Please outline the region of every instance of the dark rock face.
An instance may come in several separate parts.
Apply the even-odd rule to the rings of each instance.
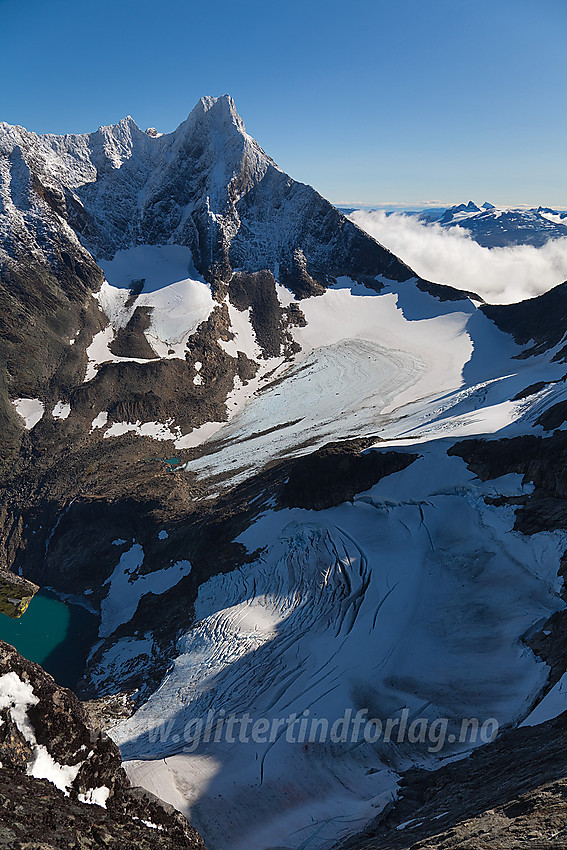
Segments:
[[[546,686],[546,692],[552,688],[560,679],[567,668],[567,614],[564,609],[553,614],[537,632],[525,640],[534,653],[550,667],[550,672]],[[564,586],[562,593],[562,597],[565,601],[567,596],[565,581],[565,555],[563,555],[562,575]]]
[[[279,270],[281,283],[285,286],[294,294],[297,299],[307,298],[323,294],[327,277],[323,276],[325,283],[321,283],[313,278],[307,270],[307,265],[305,257],[302,251],[298,249],[295,251],[289,267],[285,264],[281,265]]]
[[[204,846],[200,838],[179,813],[173,811],[147,793],[138,794],[134,788],[130,792],[123,809],[108,811],[96,805],[87,805],[66,797],[45,779],[37,780],[12,769],[0,770],[0,839],[2,847],[11,850],[96,850],[105,847],[113,850],[201,850]]]
[[[150,359],[158,357],[143,333],[150,327],[151,321],[150,317],[151,309],[146,307],[137,307],[128,323],[124,328],[120,328],[109,347],[110,352],[121,357],[131,357],[139,359]]]
[[[459,301],[471,298],[478,301],[483,301],[479,296],[472,292],[460,290],[450,286],[435,283],[427,281],[419,280],[417,285],[420,290],[428,293],[440,301]]]
[[[533,494],[523,500],[516,513],[515,528],[527,534],[567,527],[567,479],[565,472],[567,465],[567,432],[560,431],[547,438],[528,435],[509,439],[491,440],[467,440],[457,443],[448,450],[448,454],[463,458],[469,468],[483,480],[495,478],[510,472],[519,473],[536,486]]]
[[[299,458],[292,462],[287,482],[281,487],[279,500],[282,506],[319,510],[337,505],[352,499],[355,494],[367,490],[385,476],[404,469],[417,459],[419,455],[392,451],[373,450],[360,454],[366,441],[354,440],[347,443],[339,443],[331,444],[305,457]]]
[[[93,732],[86,724],[83,709],[75,695],[57,685],[41,667],[25,660],[8,644],[0,641],[0,699],[10,691],[6,679],[27,691],[31,703],[22,705],[16,696],[1,710],[0,741],[0,843],[7,848],[95,848],[102,846],[113,848],[203,848],[199,834],[179,814],[147,793],[130,787],[122,767],[118,749],[109,738]],[[35,778],[26,771],[42,772],[35,766],[39,747],[59,765],[73,767],[66,792],[61,790],[45,778]],[[80,801],[98,797],[106,806]]]
[[[76,247],[65,245],[66,250],[59,248],[49,264],[24,258],[4,259],[0,250],[0,427],[2,434],[2,445],[0,453],[0,476],[5,475],[25,438],[9,398],[20,397],[42,398],[48,405],[67,398],[72,387],[82,381],[86,364],[84,346],[103,325],[102,318],[90,293],[101,285],[102,274],[89,255],[79,253]],[[77,345],[68,345],[78,329]]]
[[[294,343],[286,327],[290,323],[287,311],[280,304],[275,290],[276,281],[269,270],[253,273],[235,272],[230,280],[229,297],[231,304],[241,311],[250,309],[250,318],[258,343],[262,350],[264,357],[278,357],[283,353],[291,354],[294,350]]]
[[[273,269],[276,263],[281,263],[282,281],[299,297],[307,297],[321,293],[329,276],[351,275],[357,278],[364,275],[371,277],[381,273],[393,279],[406,280],[413,276],[411,270],[342,215],[310,187],[295,183],[275,169],[240,202],[239,213],[244,223],[232,242],[229,257],[233,267],[247,267],[254,271],[265,267]],[[257,259],[247,257],[250,251],[249,234],[253,230],[262,234]],[[282,242],[280,232],[288,229],[292,220],[292,241]],[[272,202],[268,205],[267,200],[272,193],[278,197],[277,206]],[[301,210],[299,217],[291,211]]]
[[[526,357],[544,352],[558,344],[563,338],[567,321],[567,281],[540,296],[516,304],[500,305],[483,305],[480,309],[503,331],[512,335],[519,345],[531,345],[519,356]]]
[[[466,759],[452,763],[434,772],[412,770],[404,776],[400,790],[400,800],[377,818],[365,832],[340,845],[347,850],[461,850],[516,850],[525,849],[552,850],[567,847],[564,811],[567,792],[567,761],[566,757],[567,719],[564,713],[559,718],[536,727],[515,730],[504,734],[494,743],[476,750]]]
[[[522,400],[532,395],[537,393],[546,386],[548,385],[548,382],[540,381],[535,383],[528,386],[514,396],[513,401]]]
[[[567,418],[567,402],[560,402],[545,410],[544,412],[535,423],[540,425],[547,431],[552,431],[559,428],[564,423]]]

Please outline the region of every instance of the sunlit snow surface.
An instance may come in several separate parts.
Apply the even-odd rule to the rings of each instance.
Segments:
[[[213,434],[205,430],[203,442],[212,437],[211,452],[188,464],[188,470],[210,478],[232,468],[231,485],[241,480],[273,458],[306,453],[332,440],[375,435],[383,439],[400,439],[412,430],[432,427],[442,430],[447,427],[446,410],[453,420],[456,410],[473,417],[473,424],[456,422],[453,427],[458,435],[492,432],[515,419],[517,406],[512,410],[488,410],[485,401],[489,398],[504,402],[529,383],[513,356],[518,350],[510,338],[500,333],[467,299],[454,302],[438,302],[410,281],[398,285],[388,282],[380,295],[343,277],[322,296],[301,301],[300,305],[308,324],[292,331],[302,350],[291,364],[282,361],[268,384],[257,383],[258,391],[252,395],[247,387],[246,403],[238,406],[227,424],[217,426]],[[281,301],[286,304],[283,287],[278,288]]]
[[[123,362],[127,360],[143,363],[148,361],[116,356],[109,349],[117,331],[126,326],[137,307],[150,308],[150,325],[145,335],[157,358],[183,358],[188,338],[210,314],[214,305],[209,287],[194,269],[191,251],[187,248],[175,245],[157,246],[143,245],[118,251],[112,261],[98,260],[106,278],[96,297],[101,308],[110,320],[110,324],[96,335],[87,350],[88,364],[85,381],[91,380],[96,374],[99,366],[106,362]],[[134,299],[130,297],[132,290],[141,287],[141,293]]]
[[[399,717],[405,707],[412,717],[446,718],[455,732],[464,717],[495,718],[501,726],[524,720],[545,684],[549,670],[520,639],[563,605],[557,571],[567,540],[563,531],[526,536],[514,531],[514,507],[487,505],[484,496],[526,494],[521,475],[509,475],[483,484],[447,449],[463,436],[543,433],[534,423],[543,406],[567,396],[564,382],[518,402],[510,399],[536,380],[560,379],[565,368],[547,356],[517,361],[518,348],[468,301],[438,302],[411,283],[388,285],[380,296],[344,279],[322,296],[300,302],[308,325],[293,331],[302,348],[292,364],[279,362],[272,385],[235,388],[236,411],[227,424],[201,431],[204,454],[187,467],[205,479],[232,468],[239,481],[274,458],[308,452],[330,440],[367,435],[383,439],[375,447],[417,452],[420,459],[347,503],[322,511],[268,509],[238,538],[257,559],[231,573],[215,576],[200,587],[193,626],[178,643],[179,655],[160,687],[134,715],[111,732],[122,748],[130,778],[184,811],[203,834],[210,850],[265,850],[270,847],[320,850],[361,827],[395,796],[399,773],[417,763],[432,767],[467,751],[472,744],[447,744],[440,754],[413,743],[288,743],[282,734],[272,743],[202,742],[194,752],[184,749],[186,729],[212,711],[272,720],[293,714],[336,720],[348,709],[368,708],[371,718]],[[247,316],[240,313],[238,337],[253,344]],[[290,296],[278,288],[281,302]]]

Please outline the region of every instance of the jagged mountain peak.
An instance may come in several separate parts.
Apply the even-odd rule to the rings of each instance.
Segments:
[[[149,136],[161,147],[167,146],[180,137],[197,132],[209,133],[213,129],[229,136],[235,131],[246,136],[245,126],[243,120],[237,111],[233,98],[226,94],[219,97],[203,96],[189,113],[187,118],[183,121],[172,131],[168,133],[150,133],[142,131],[140,127],[131,115],[127,115],[114,124],[102,125],[94,133],[86,134],[72,134],[63,138],[78,138],[83,137],[92,139],[99,135],[107,137],[118,137],[127,134],[133,136]],[[5,125],[0,122],[0,129]],[[157,139],[163,140],[157,143]]]
[[[118,123],[114,125],[101,126],[99,129],[103,130],[106,129],[112,129],[116,127],[125,128],[133,128],[140,129],[136,122],[130,114],[129,114],[120,119]]]
[[[283,172],[247,132],[231,96],[226,94],[220,97],[204,96],[174,132],[154,135],[143,131],[130,115],[89,135],[39,136],[21,129],[0,133],[0,151],[8,157],[18,145],[32,177],[23,181],[25,193],[32,192],[25,224],[28,233],[18,236],[19,241],[43,246],[59,237],[60,219],[45,223],[46,210],[34,195],[33,179],[52,195],[51,209],[68,223],[82,244],[97,259],[111,259],[117,251],[139,245],[172,244],[189,247],[199,272],[228,281],[233,267],[256,271],[292,267],[297,250],[302,250],[309,276],[351,274],[371,276],[383,273],[407,279],[412,273],[323,199],[313,188],[297,182]],[[8,235],[21,228],[24,199],[10,200],[10,185],[16,166],[9,160],[0,178],[0,194],[6,198],[7,221],[0,223]]]
[[[240,160],[246,154],[250,155],[248,148],[253,148],[256,157],[263,159],[272,165],[276,165],[255,140],[246,133],[244,122],[238,113],[233,98],[226,94],[220,97],[205,96],[201,98],[185,120],[172,132],[161,137],[162,148],[173,144],[173,150],[179,150],[187,140],[200,146],[213,145],[215,154],[221,161]],[[231,163],[236,167],[240,166],[240,161]]]
[[[192,153],[195,148],[201,158],[204,152],[215,160],[217,180],[224,173],[225,188],[235,174],[241,171],[245,158],[249,169],[259,172],[258,177],[262,177],[267,166],[278,167],[255,140],[247,134],[244,122],[237,111],[234,101],[230,95],[226,94],[220,97],[205,96],[201,98],[185,120],[173,132],[162,137],[162,146],[172,145],[175,152]]]
[[[218,97],[208,96],[202,97],[190,114],[197,113],[201,113],[211,119],[223,125],[227,125],[234,124],[241,132],[245,132],[244,122],[238,113],[233,99],[228,93]]]

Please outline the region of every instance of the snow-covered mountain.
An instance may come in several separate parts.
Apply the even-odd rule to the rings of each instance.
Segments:
[[[200,326],[202,334],[193,337],[196,363],[205,335],[231,333],[226,290],[235,269],[243,270],[231,286],[237,313],[251,309],[251,321],[264,326],[258,337],[264,356],[279,355],[289,343],[288,325],[298,320],[299,312],[277,302],[275,279],[300,297],[323,291],[329,278],[346,274],[377,287],[380,273],[398,281],[411,277],[410,269],[362,232],[308,186],[297,183],[280,171],[247,133],[230,97],[202,99],[176,132],[155,137],[142,132],[130,118],[87,135],[39,136],[18,127],[0,125],[1,180],[0,185],[0,270],[6,307],[0,323],[2,355],[8,366],[11,396],[33,397],[50,393],[42,402],[53,409],[71,403],[71,420],[88,427],[101,411],[108,412],[108,423],[169,420],[178,434],[226,414],[225,400],[236,376],[246,381],[255,369],[245,357],[230,356],[218,345],[206,393],[201,382],[207,379],[207,366],[199,376],[185,360],[186,339]],[[5,407],[1,412],[9,443],[18,444],[13,415]],[[99,303],[111,323],[104,317],[89,292],[98,290],[104,277],[92,257],[105,269],[107,282],[100,291]],[[162,386],[159,396],[145,392],[154,381]],[[100,374],[96,367],[103,362],[111,364]],[[46,288],[40,304],[36,293]]]
[[[526,244],[538,247],[551,240],[567,236],[567,212],[554,210],[540,206],[536,208],[513,208],[484,202],[479,208],[472,200],[432,214],[426,210],[420,214],[420,220],[427,222],[435,222],[445,227],[457,226],[467,230],[480,245],[491,248]]]
[[[56,239],[63,219],[97,259],[112,259],[118,250],[140,245],[181,245],[190,248],[196,268],[205,275],[219,268],[221,276],[227,273],[227,263],[250,271],[275,270],[281,264],[293,267],[294,253],[300,246],[311,267],[326,275],[355,271],[374,275],[393,259],[368,240],[310,187],[289,179],[247,133],[230,96],[202,99],[188,117],[173,133],[155,136],[142,132],[131,117],[87,135],[38,136],[19,127],[0,124],[0,149],[3,160],[1,189],[3,240],[14,246],[17,239],[26,240],[26,249],[45,248],[52,229]],[[46,216],[46,202],[58,218]],[[405,274],[401,265],[391,271],[397,276]]]
[[[325,849],[373,821],[409,807],[403,784],[469,755],[492,737],[460,738],[463,717],[495,731],[544,722],[562,710],[567,656],[562,652],[565,603],[562,573],[567,540],[562,464],[567,404],[565,377],[567,284],[524,304],[494,307],[467,293],[425,281],[317,194],[284,174],[247,134],[230,98],[204,98],[173,134],[143,133],[130,118],[89,135],[54,137],[0,124],[0,304],[0,414],[3,418],[1,549],[4,565],[87,605],[99,616],[99,631],[77,690],[85,697],[131,691],[137,711],[113,729],[131,779],[187,814],[210,850]],[[419,720],[438,737],[346,736],[334,724],[358,714],[363,729]]]

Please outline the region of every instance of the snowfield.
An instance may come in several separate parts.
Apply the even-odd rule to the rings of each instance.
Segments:
[[[139,246],[119,251],[111,261],[98,260],[106,278],[96,297],[101,308],[109,319],[109,325],[96,334],[87,350],[88,363],[85,381],[92,380],[102,363],[131,361],[141,363],[149,362],[141,359],[121,357],[113,354],[109,348],[118,330],[125,327],[138,307],[147,308],[150,312],[150,325],[144,335],[155,352],[156,358],[183,358],[188,338],[210,314],[214,305],[209,287],[194,269],[191,251],[181,246],[167,245],[163,246]],[[143,287],[135,299],[131,298],[131,290],[137,286]]]
[[[463,435],[493,432],[512,421],[522,405],[509,404],[508,399],[543,373],[562,375],[561,366],[513,360],[519,348],[478,311],[472,301],[439,302],[418,289],[414,280],[399,284],[387,281],[380,295],[344,277],[321,296],[300,302],[308,325],[292,330],[301,350],[292,363],[278,362],[269,382],[258,381],[234,393],[235,409],[229,407],[230,419],[212,432],[204,429],[202,441],[191,440],[191,445],[211,443],[211,452],[187,464],[187,469],[201,476],[213,478],[228,468],[236,470],[229,483],[236,483],[274,458],[307,453],[329,441],[374,435],[384,440],[401,440],[409,430],[423,434],[431,427],[437,432],[450,427]],[[485,409],[486,399],[494,397],[512,407]]]

